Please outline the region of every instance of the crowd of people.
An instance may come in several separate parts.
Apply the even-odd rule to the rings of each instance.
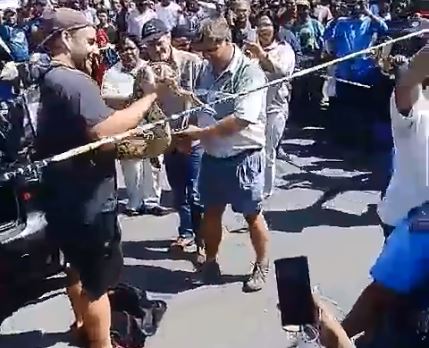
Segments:
[[[290,76],[296,71],[370,47],[377,39],[386,35],[393,21],[414,16],[407,1],[368,3],[364,0],[355,2],[298,0],[262,1],[233,0],[228,2],[126,0],[58,1],[35,0],[3,11],[0,37],[18,68],[28,62],[40,90],[40,105],[37,116],[36,151],[41,159],[104,137],[124,132],[139,125],[155,101],[160,105],[167,116],[183,111],[181,103],[170,93],[168,84],[155,78],[150,62],[164,62],[176,70],[180,87],[197,95],[204,104],[226,95],[261,89],[238,99],[219,103],[191,117],[189,126],[175,133],[175,148],[155,158],[120,160],[128,195],[126,214],[130,216],[145,214],[164,215],[171,212],[160,203],[164,171],[174,198],[174,207],[179,215],[178,238],[171,243],[172,252],[195,252],[199,268],[192,281],[195,285],[220,283],[221,277],[217,256],[223,233],[222,216],[228,204],[246,220],[256,258],[253,269],[242,290],[249,292],[260,291],[265,284],[270,266],[268,251],[269,233],[262,214],[262,204],[274,191],[276,159],[284,155],[279,148],[289,115],[299,122],[328,104],[332,108],[336,131],[349,141],[353,134],[367,146],[368,126],[383,113],[392,91],[386,88],[384,100],[374,92],[386,79],[377,61],[366,55],[329,67],[328,80],[315,73],[262,89],[268,81]],[[119,278],[123,260],[120,246],[121,232],[117,222],[118,207],[116,181],[115,154],[111,147],[44,168],[43,181],[47,199],[44,206],[50,236],[61,248],[70,264],[68,293],[77,319],[72,328],[83,344],[93,348],[110,348],[110,310],[107,291]],[[422,187],[422,172],[413,180],[407,156],[424,145],[413,134],[425,135],[426,126],[427,110],[416,104],[422,103],[421,84],[429,74],[427,49],[423,49],[397,83],[391,114],[397,158],[401,157],[394,174],[380,210],[387,235],[401,225],[408,212],[426,202],[428,186]],[[412,294],[427,275],[420,265],[426,254],[422,234],[411,235],[403,228],[389,239],[372,273],[374,281],[362,295],[343,325],[349,336],[375,328],[375,321],[392,303],[395,294]],[[8,99],[14,92],[14,85],[1,81],[1,98]],[[343,105],[356,107],[358,117],[345,117]],[[397,182],[399,175],[416,189],[404,188]],[[408,241],[419,251],[417,256],[404,249]],[[143,69],[149,78],[139,82],[137,75]],[[136,97],[136,82],[144,93]],[[369,85],[372,89],[365,89],[353,83]],[[402,269],[405,273],[398,277],[392,275]]]

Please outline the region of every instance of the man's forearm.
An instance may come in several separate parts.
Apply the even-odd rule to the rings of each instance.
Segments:
[[[405,115],[409,114],[409,113],[413,106],[417,101],[419,97],[419,86],[423,81],[426,76],[413,67],[412,63],[411,61],[410,65],[404,68],[399,72],[399,76],[395,88],[395,101],[398,111]]]
[[[372,283],[364,289],[351,310],[343,321],[342,326],[349,337],[353,337],[360,333],[368,331],[375,331],[381,319],[386,313],[385,309],[393,302],[393,295],[389,292],[375,283]]]
[[[122,110],[115,111],[110,117],[96,125],[92,130],[96,138],[102,138],[100,137],[110,136],[130,130],[138,126],[145,114],[150,108],[152,104],[156,99],[156,94],[152,93],[147,95],[133,103],[128,107]]]
[[[233,115],[230,115],[215,124],[215,125],[205,128],[204,131],[203,137],[224,137],[232,135],[239,132],[244,129],[249,125],[249,122],[238,118]]]

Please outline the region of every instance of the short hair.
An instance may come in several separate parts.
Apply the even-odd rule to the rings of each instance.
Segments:
[[[108,10],[106,8],[102,7],[98,9],[97,8],[96,14],[97,16],[101,14],[106,14],[108,17],[109,13]]]
[[[250,1],[246,0],[232,0],[230,3],[230,8],[234,10],[235,8],[240,7],[244,7],[248,9],[249,10],[251,10],[251,6]]]
[[[219,17],[207,19],[202,22],[199,32],[200,42],[218,42],[227,41],[232,42],[232,33],[227,21],[223,16],[219,16]]]
[[[133,42],[137,47],[140,51],[141,50],[143,46],[141,40],[138,36],[134,35],[124,35],[120,37],[118,43],[117,42],[116,48],[118,52],[122,51],[125,46],[127,40],[129,40]]]

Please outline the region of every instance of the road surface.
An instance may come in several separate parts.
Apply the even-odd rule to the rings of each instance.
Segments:
[[[382,234],[376,220],[375,205],[379,198],[379,177],[370,173],[374,168],[355,156],[346,155],[336,148],[324,143],[321,130],[308,128],[303,130],[290,130],[283,146],[291,156],[290,162],[279,161],[275,194],[265,203],[265,214],[271,233],[271,259],[297,255],[308,255],[312,283],[319,286],[324,295],[335,300],[344,311],[348,310],[362,289],[369,282],[368,271],[382,246]],[[153,297],[166,299],[169,306],[158,333],[147,341],[148,348],[187,347],[222,348],[235,347],[258,348],[262,346],[273,348],[284,347],[285,336],[280,327],[276,288],[273,272],[265,290],[255,294],[242,294],[240,281],[243,275],[250,271],[253,255],[247,233],[230,233],[225,236],[220,255],[220,262],[227,284],[220,286],[191,289],[188,279],[193,271],[192,263],[187,260],[174,259],[165,248],[175,236],[178,219],[175,213],[164,217],[143,216],[130,218],[122,216],[125,262],[123,280],[148,290]],[[72,321],[72,314],[62,288],[48,293],[37,300],[23,306],[1,324],[0,348],[26,348],[69,347],[67,330]],[[241,227],[244,220],[228,211],[224,220],[230,231]]]

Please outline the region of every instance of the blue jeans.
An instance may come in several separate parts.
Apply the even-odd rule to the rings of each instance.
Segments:
[[[179,236],[185,238],[194,238],[198,232],[203,209],[200,203],[198,188],[198,180],[203,149],[200,145],[193,146],[191,154],[185,154],[175,151],[164,156],[164,160],[168,180],[173,192],[174,200],[174,207],[178,212],[180,221],[179,230]]]

